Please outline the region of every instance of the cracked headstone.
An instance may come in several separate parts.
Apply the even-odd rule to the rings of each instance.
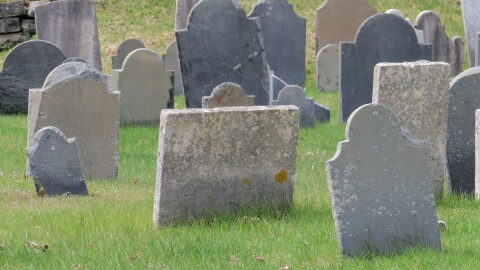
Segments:
[[[461,3],[463,16],[465,36],[466,38],[469,59],[469,63],[471,67],[475,66],[475,52],[476,34],[480,29],[480,1],[476,0],[462,0]]]
[[[339,87],[339,44],[329,44],[321,49],[318,53],[316,59],[316,78],[317,88],[321,91],[330,91],[328,92],[338,91]]]
[[[188,20],[188,16],[189,16],[191,10],[196,3],[200,1],[201,0],[176,0],[176,13],[175,30],[179,30],[184,29],[187,27]]]
[[[313,99],[307,98],[305,92],[301,87],[293,85],[288,85],[280,91],[277,101],[272,101],[272,105],[276,106],[279,105],[294,105],[298,107],[300,112],[300,127],[314,127],[316,122],[315,115],[315,107]]]
[[[238,106],[254,106],[254,96],[247,96],[242,88],[237,84],[227,82],[219,85],[213,90],[211,96],[203,97],[203,108],[231,107]]]
[[[176,41],[172,41],[167,48],[166,54],[162,56],[164,65],[167,70],[172,70],[174,73],[174,94],[177,95],[184,95],[181,73],[180,65],[179,61],[177,44]]]
[[[145,48],[145,46],[140,40],[133,38],[124,41],[120,44],[115,55],[112,56],[112,69],[122,69],[123,63],[128,55],[136,49]]]

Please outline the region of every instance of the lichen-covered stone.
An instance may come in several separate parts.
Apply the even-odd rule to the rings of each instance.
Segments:
[[[230,107],[237,106],[254,106],[254,96],[247,96],[242,88],[237,84],[227,82],[219,85],[213,90],[211,96],[207,97],[203,97],[202,103],[203,103],[202,107],[205,108]]]

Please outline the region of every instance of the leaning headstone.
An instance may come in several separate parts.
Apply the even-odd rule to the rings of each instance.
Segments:
[[[316,78],[317,88],[321,91],[338,91],[339,87],[339,44],[329,44],[321,49],[318,53],[316,59]]]
[[[101,64],[100,49],[96,15],[95,2],[90,0],[70,0],[68,1],[56,1],[40,5],[35,8],[35,19],[38,39],[51,42],[57,46],[64,52],[67,57],[79,57],[83,59],[100,71],[102,67]]]
[[[79,151],[85,175],[89,178],[116,178],[118,169],[118,156],[120,101],[120,94],[116,92],[110,92],[100,73],[93,67],[85,63],[73,62],[61,65],[52,71],[46,79],[42,89],[31,89],[29,97],[28,126],[28,146],[32,146],[34,134],[43,127],[50,126],[55,126],[62,130],[67,137],[75,137]]]
[[[477,200],[480,200],[480,109],[477,109],[476,112],[475,117],[476,121],[475,128],[475,196]]]
[[[120,44],[115,55],[112,56],[112,69],[121,69],[123,65],[123,63],[126,57],[133,51],[137,49],[144,48],[145,48],[145,46],[140,40],[133,38],[124,41]]]
[[[355,43],[340,43],[340,121],[345,121],[354,110],[362,105],[367,104],[372,102],[372,93],[373,71],[376,64],[382,62],[399,62],[423,60],[432,60],[432,45],[419,44],[413,27],[408,22],[401,18],[391,14],[378,14],[366,20],[359,29],[355,39]]]
[[[480,108],[480,67],[474,67],[463,72],[453,79],[450,84],[448,107],[447,140],[446,150],[447,152],[447,166],[451,191],[456,194],[464,194],[472,196],[474,192],[475,162],[475,110]]]
[[[314,102],[315,112],[315,116],[316,122],[321,123],[330,122],[330,108],[322,104],[321,104]]]
[[[393,112],[383,105],[368,104],[358,108],[349,118],[346,129],[346,140],[338,144],[335,156],[326,162],[327,178],[338,242],[342,253],[348,256],[359,256],[371,253],[379,255],[390,255],[401,252],[413,246],[426,247],[441,250],[441,245],[431,175],[427,165],[428,155],[426,146],[412,137],[407,131],[401,129],[400,122]]]
[[[280,91],[278,98],[278,101],[272,101],[271,105],[277,106],[278,105],[294,105],[298,107],[300,111],[300,127],[311,127],[315,126],[316,121],[315,116],[315,107],[313,99],[307,98],[304,91],[300,86],[289,85]]]
[[[329,44],[337,44],[343,41],[353,41],[358,28],[369,17],[377,13],[377,12],[368,2],[368,0],[326,0],[323,5],[316,10],[316,52],[318,53],[319,50]]]
[[[200,0],[176,0],[176,13],[175,30],[179,30],[184,29],[187,27],[188,19],[190,12],[193,7]]]
[[[480,1],[476,0],[462,0],[461,3],[464,23],[465,37],[466,37],[470,66],[473,67],[475,63],[475,50],[476,34],[480,29]]]
[[[252,107],[230,107],[206,109],[163,110],[161,114],[153,222],[157,225],[164,225],[174,222],[179,222],[205,215],[209,215],[246,208],[274,211],[283,208],[292,207],[298,135],[298,109],[293,106],[270,107],[254,106]]]
[[[226,82],[238,83],[249,95],[255,95],[255,105],[269,105],[269,75],[258,18],[249,19],[236,0],[202,0],[195,5],[190,14],[187,29],[176,32],[186,104],[187,108],[200,108],[202,104],[202,97],[210,95],[212,90],[221,83]]]
[[[178,50],[176,41],[172,41],[167,48],[166,54],[162,56],[164,65],[167,70],[172,70],[174,73],[174,94],[177,95],[182,95],[184,94],[183,89],[182,79],[180,66],[178,54]]]
[[[398,117],[402,126],[408,130],[416,138],[425,143],[428,150],[428,168],[433,178],[433,185],[435,193],[441,197],[443,193],[444,187],[446,156],[446,145],[448,94],[450,73],[450,65],[442,62],[419,62],[410,63],[381,63],[377,64],[374,71],[373,86],[373,97],[372,102],[384,105],[391,109]]]
[[[167,108],[173,108],[174,104],[173,83],[173,72],[165,69],[161,56],[150,50],[145,48],[135,50],[128,55],[123,63],[122,69],[112,71],[112,89],[121,91],[121,107],[120,118],[122,123],[158,124],[161,110]]]
[[[242,88],[237,84],[226,82],[228,83],[223,83],[216,87],[212,92],[211,96],[207,97],[203,97],[203,103],[202,107],[205,108],[230,107],[239,106],[254,106],[254,96],[247,96]]]
[[[452,41],[446,33],[444,27],[438,14],[432,11],[424,11],[418,15],[416,21],[416,28],[423,30],[426,44],[433,44],[433,61],[442,61],[451,64],[451,76],[455,76],[463,71],[464,57],[464,43],[460,36],[455,36]]]
[[[270,102],[273,102],[274,100],[278,100],[278,96],[280,91],[288,85],[287,83],[280,78],[276,76],[272,71],[270,74],[270,91],[271,95],[270,98]]]
[[[36,190],[39,195],[55,196],[66,195],[87,195],[88,192],[79,153],[76,144],[75,138],[67,139],[60,129],[50,126],[41,129],[35,134],[32,144],[26,151],[31,175],[34,180]]]

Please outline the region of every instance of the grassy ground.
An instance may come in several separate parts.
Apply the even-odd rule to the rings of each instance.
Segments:
[[[0,116],[0,269],[123,269],[127,268],[148,269],[281,269],[317,269],[321,268],[344,269],[478,269],[480,265],[478,250],[480,246],[480,222],[475,218],[479,213],[479,204],[472,200],[447,196],[444,200],[437,202],[438,216],[448,224],[448,230],[442,233],[443,251],[439,253],[431,251],[415,249],[391,258],[378,257],[349,259],[341,257],[336,240],[326,182],[325,161],[333,156],[338,142],[344,139],[344,125],[338,123],[337,95],[332,93],[317,93],[313,80],[314,30],[313,13],[322,1],[291,0],[299,14],[308,18],[308,73],[307,94],[332,108],[332,123],[300,130],[294,208],[288,213],[254,213],[245,211],[235,216],[225,215],[212,219],[203,219],[186,224],[156,230],[152,226],[153,198],[155,180],[158,127],[122,127],[121,132],[119,178],[113,181],[92,180],[88,182],[90,197],[41,198],[35,194],[32,181],[24,177],[27,120],[25,116]],[[97,5],[103,61],[106,72],[109,73],[109,55],[124,38],[139,37],[149,47],[161,53],[173,37],[174,0],[145,0],[141,1],[123,0],[99,0]],[[445,18],[447,33],[463,35],[459,0],[372,0],[371,3],[381,11],[394,7],[401,9],[407,17],[414,18],[421,10],[431,9],[440,13]],[[48,251],[44,252],[27,246],[31,241],[41,244],[48,244]],[[245,0],[240,3],[249,10],[254,0]],[[183,99],[177,97],[176,106],[182,107]]]

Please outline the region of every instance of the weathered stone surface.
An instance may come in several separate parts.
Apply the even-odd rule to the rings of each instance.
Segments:
[[[28,146],[32,145],[34,134],[40,129],[46,126],[55,126],[62,130],[66,136],[76,138],[85,175],[89,178],[113,178],[117,177],[118,156],[120,101],[120,92],[109,92],[101,74],[93,67],[84,63],[72,62],[63,64],[53,70],[47,78],[42,89],[31,89],[29,94],[28,125]]]
[[[182,95],[184,94],[183,89],[182,79],[180,66],[178,54],[178,50],[176,41],[172,41],[167,48],[166,54],[162,56],[163,58],[163,62],[167,70],[172,70],[174,73],[174,94],[177,95]]]
[[[315,118],[318,123],[321,123],[330,122],[330,108],[322,104],[321,104],[314,102],[315,112]]]
[[[408,132],[402,130],[399,121],[393,112],[383,105],[368,104],[360,107],[350,116],[346,129],[346,141],[339,143],[334,157],[326,163],[328,184],[338,241],[342,254],[349,256],[365,255],[370,252],[377,254],[391,254],[400,252],[412,246],[421,246],[441,250],[441,245],[430,171],[426,165],[428,158],[427,149],[424,144],[412,138]]]
[[[161,114],[153,222],[158,226],[199,216],[237,210],[244,207],[250,207],[254,209],[277,209],[292,206],[298,135],[298,109],[293,106],[269,107],[253,106],[255,107],[229,107],[209,109],[164,110]]]
[[[35,8],[39,5],[51,2],[49,1],[33,1],[29,4],[27,12],[27,16],[30,17],[34,18],[35,16]]]
[[[417,36],[418,43],[421,44],[426,44],[423,30],[417,29],[411,22],[409,18],[404,18],[404,17],[403,13],[399,10],[395,9],[390,9],[385,12],[387,14],[392,14],[404,19],[409,23],[411,24]]]
[[[272,72],[270,74],[270,90],[271,96],[270,101],[278,100],[278,96],[280,91],[288,85],[288,84],[278,77]]]
[[[339,87],[339,44],[329,44],[321,49],[318,53],[316,59],[316,78],[317,88],[321,91],[338,91]]]
[[[120,118],[122,123],[158,124],[161,110],[167,108],[173,108],[174,104],[173,82],[174,78],[173,72],[165,69],[161,56],[150,50],[145,48],[141,49],[136,49],[127,56],[123,64],[123,68],[119,70],[113,70],[112,77],[112,88],[121,92],[121,107]]]
[[[85,181],[82,165],[76,143],[75,138],[67,139],[60,129],[50,126],[41,129],[35,134],[32,144],[26,151],[28,159],[31,175],[34,180],[36,190],[38,195],[57,196],[66,194],[71,195],[88,195],[88,190]]]
[[[465,37],[466,37],[470,66],[473,67],[475,63],[475,52],[476,32],[480,31],[480,1],[476,0],[462,0],[461,3],[464,23]]]
[[[410,24],[403,19],[391,14],[378,14],[366,20],[359,29],[355,39],[355,43],[340,43],[340,121],[345,121],[354,110],[360,106],[372,102],[372,94],[373,71],[376,64],[382,62],[399,62],[423,60],[432,60],[432,45],[419,44],[415,32]]]
[[[447,148],[447,166],[449,178],[449,185],[453,193],[472,196],[474,191],[475,163],[475,134],[475,110],[480,108],[480,66],[466,70],[453,79],[450,83],[448,106],[447,141],[446,150]]]
[[[475,196],[477,200],[480,200],[480,109],[477,109],[475,119],[476,117],[475,132]]]
[[[37,33],[36,32],[36,28],[35,21],[34,19],[23,19],[21,22],[21,28],[24,33],[33,34]]]
[[[35,15],[38,39],[49,41],[56,45],[64,52],[67,57],[79,57],[83,59],[100,71],[102,70],[101,62],[96,13],[95,2],[90,0],[71,0],[67,1],[56,1],[40,5],[35,8]]]
[[[24,15],[26,11],[24,6],[23,1],[12,1],[8,2],[0,2],[0,18],[10,17],[21,16],[19,15]]]
[[[239,84],[249,95],[255,95],[255,105],[269,105],[269,75],[259,23],[259,19],[248,19],[245,12],[240,6],[236,0],[201,0],[191,11],[187,29],[176,32],[186,104],[187,108],[200,108],[202,104],[202,97],[210,95],[213,88],[224,82],[231,82]]]
[[[18,32],[21,30],[20,25],[20,21],[18,17],[13,17],[11,18],[0,18],[0,34],[9,33]]]
[[[203,97],[202,103],[202,107],[205,108],[229,107],[240,106],[254,106],[254,96],[247,96],[242,88],[237,84],[227,82],[219,85],[213,90],[211,96]]]
[[[452,41],[446,33],[444,27],[438,14],[432,11],[424,11],[417,16],[415,27],[424,31],[425,44],[433,44],[433,61],[442,61],[451,64],[451,75],[455,76],[463,71],[464,59],[464,46],[463,41],[460,36],[455,36]]]
[[[377,13],[377,12],[368,2],[368,0],[326,0],[323,5],[316,10],[316,53],[322,48],[329,44],[337,44],[341,42],[353,41],[360,25],[369,17]]]
[[[140,40],[133,38],[132,39],[128,39],[122,42],[119,46],[116,54],[112,56],[112,68],[115,69],[122,69],[123,63],[128,55],[136,49],[145,48],[145,46]]]
[[[307,98],[304,91],[300,86],[289,85],[280,91],[278,98],[278,101],[272,101],[271,105],[294,105],[298,107],[300,112],[300,127],[311,127],[315,126],[316,121],[315,116],[315,107],[313,99]]]
[[[249,16],[250,18],[259,17],[261,25],[261,29],[264,40],[264,45],[266,54],[266,58],[271,70],[279,77],[290,85],[294,85],[305,86],[306,73],[305,68],[306,25],[306,19],[299,17],[295,12],[291,4],[286,0],[261,0],[254,6],[253,10]]]
[[[28,110],[28,93],[29,87],[23,80],[11,75],[0,73],[0,114],[26,114]]]
[[[176,0],[176,19],[175,30],[179,30],[187,28],[188,18],[190,12],[193,7],[196,3],[200,1],[201,0]]]
[[[30,37],[30,35],[25,33],[17,32],[19,33],[13,33],[0,35],[0,49],[4,49],[9,48],[17,44],[27,41]]]
[[[450,65],[442,62],[419,62],[410,63],[380,63],[375,66],[373,81],[373,97],[372,102],[384,105],[391,109],[398,117],[402,126],[408,130],[416,138],[425,143],[428,150],[428,167],[433,178],[433,185],[435,193],[441,197],[443,193],[444,187],[446,156],[447,118],[448,96],[450,72]]]

